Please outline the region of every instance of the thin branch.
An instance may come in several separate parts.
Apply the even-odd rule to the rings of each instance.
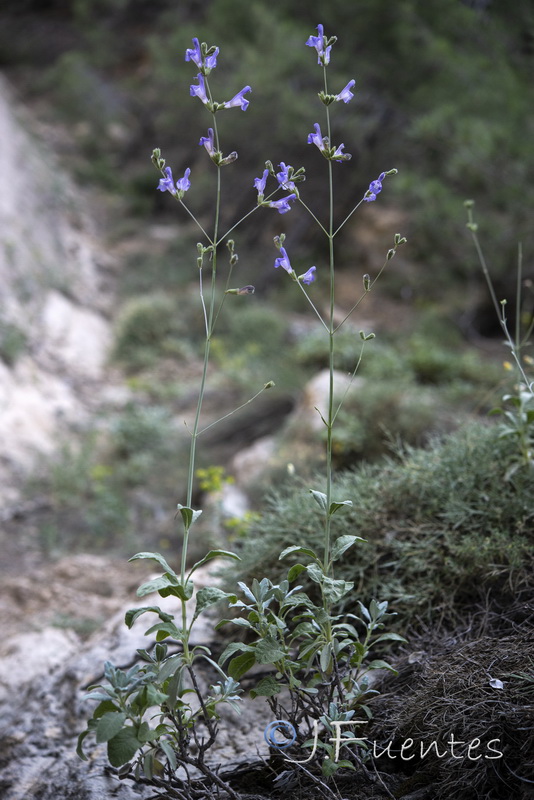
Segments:
[[[228,418],[243,408],[254,401],[257,397],[267,389],[267,385],[264,385],[257,393],[248,400],[228,413],[221,417],[216,420],[197,432],[197,437],[208,430],[224,420]]]

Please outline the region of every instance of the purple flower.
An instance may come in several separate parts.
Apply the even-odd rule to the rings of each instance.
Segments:
[[[365,195],[363,199],[367,202],[371,202],[375,201],[377,196],[382,190],[382,182],[385,178],[385,174],[386,173],[382,172],[377,179],[371,182],[368,190]]]
[[[197,78],[199,85],[195,86],[194,84],[190,86],[190,95],[199,97],[203,104],[207,104],[209,101],[206,93],[204,77],[198,73]]]
[[[189,189],[191,184],[189,178],[191,169],[187,168],[184,174],[184,177],[178,180],[175,187],[171,168],[167,166],[164,170],[166,177],[161,179],[157,188],[159,191],[169,191],[174,197],[177,193],[181,197]]]
[[[335,96],[335,101],[342,101],[347,104],[354,96],[351,90],[355,84],[355,80],[353,78],[344,88],[340,93]]]
[[[210,55],[206,56],[205,61],[205,68],[209,70],[214,69],[217,65],[217,58],[220,48],[216,47],[214,52]]]
[[[162,192],[167,191],[174,195],[176,194],[176,189],[174,183],[172,172],[171,168],[167,166],[164,171],[167,177],[160,179],[157,189]]]
[[[332,160],[339,161],[350,160],[351,156],[342,152],[344,148],[344,144],[343,143],[339,145],[331,156]]]
[[[321,152],[325,153],[325,143],[321,131],[319,123],[314,123],[315,133],[309,134],[308,139],[309,144],[313,143],[318,147]]]
[[[193,38],[193,48],[189,48],[186,50],[185,59],[187,61],[193,61],[199,70],[205,70],[209,71],[216,67],[219,48],[215,48],[213,53],[203,58],[198,38]]]
[[[272,201],[269,203],[269,207],[277,209],[281,215],[291,210],[289,203],[290,201],[294,201],[296,198],[296,194],[292,193],[283,198],[276,201]]]
[[[247,109],[250,102],[242,96],[246,93],[252,91],[250,86],[245,86],[242,90],[235,95],[232,99],[224,104],[224,108],[229,108],[237,106],[240,106],[243,111]]]
[[[265,191],[266,183],[269,172],[268,169],[265,169],[261,178],[254,178],[254,187],[257,189],[259,198],[263,198]]]
[[[280,170],[276,175],[278,182],[282,188],[288,191],[295,190],[295,185],[293,181],[289,179],[289,169],[292,169],[290,165],[286,165],[283,161],[279,164]]]
[[[330,57],[331,45],[325,47],[326,43],[326,39],[323,33],[323,25],[319,24],[317,27],[318,35],[309,37],[306,43],[306,46],[315,47],[318,55],[318,65],[329,65]]]
[[[185,59],[187,61],[193,61],[199,69],[202,67],[202,56],[199,41],[197,37],[192,39],[193,44],[193,48],[189,48],[186,50]]]
[[[184,173],[184,177],[180,179],[175,183],[179,193],[185,193],[190,188],[191,184],[189,178],[190,172],[191,172],[190,168],[187,168]]]
[[[288,274],[292,274],[293,272],[288,255],[284,247],[280,247],[281,257],[277,258],[274,263],[274,268],[282,267]]]
[[[316,279],[315,273],[317,267],[313,266],[308,269],[308,271],[302,275],[297,279],[306,285],[310,285]]]
[[[215,153],[214,136],[214,132],[212,128],[208,128],[208,137],[201,137],[198,145],[203,145],[206,149],[211,158]]]

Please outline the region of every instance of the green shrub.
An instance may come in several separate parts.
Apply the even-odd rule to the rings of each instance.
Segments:
[[[337,468],[349,466],[361,460],[374,461],[390,449],[392,440],[411,445],[421,445],[429,438],[430,434],[442,430],[446,424],[441,401],[437,392],[401,382],[382,381],[365,383],[361,391],[349,394],[338,416],[334,433],[334,451]]]
[[[466,621],[476,604],[534,589],[534,504],[534,471],[524,468],[515,473],[512,481],[503,477],[516,454],[513,443],[501,437],[499,427],[473,423],[441,440],[434,441],[427,449],[406,448],[398,462],[390,458],[375,465],[364,464],[357,469],[339,474],[333,496],[354,501],[352,506],[333,516],[334,535],[356,534],[368,540],[348,552],[340,564],[338,577],[355,581],[357,595],[364,602],[376,596],[389,600],[400,615],[400,626],[405,629],[417,620],[448,621],[459,618]],[[284,576],[288,563],[278,561],[279,552],[292,543],[320,549],[323,536],[319,513],[305,486],[292,484],[270,496],[265,515],[250,525],[238,571],[234,568],[229,580]],[[324,487],[310,484],[316,490]]]
[[[217,330],[212,353],[217,364],[234,383],[246,389],[248,396],[252,387],[259,387],[269,380],[274,380],[278,388],[293,389],[299,387],[303,373],[292,362],[290,352],[294,346],[291,335],[288,317],[271,305],[253,300],[238,306],[233,305],[231,311],[226,307],[226,317],[221,320]],[[287,357],[280,357],[285,352]]]
[[[169,450],[171,446],[170,437],[172,426],[172,419],[169,411],[161,406],[145,406],[130,404],[124,411],[111,425],[111,437],[114,452],[119,458],[128,459],[140,452],[150,451],[156,455]]]
[[[144,296],[136,297],[126,301],[117,319],[115,333],[115,342],[113,350],[113,357],[132,370],[150,366],[158,358],[174,350],[173,356],[179,354],[180,334],[183,334],[183,325],[180,321],[178,303],[171,297],[158,292]]]

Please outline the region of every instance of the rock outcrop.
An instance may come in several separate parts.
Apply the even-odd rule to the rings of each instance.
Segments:
[[[87,201],[64,173],[57,158],[32,131],[33,123],[27,112],[16,104],[11,88],[5,80],[0,78],[0,222],[0,506],[16,500],[17,477],[31,466],[36,452],[52,452],[60,432],[82,424],[93,402],[95,382],[102,378],[110,341],[110,326],[106,315],[110,302],[109,282],[111,262],[98,243],[95,228],[87,209]]]

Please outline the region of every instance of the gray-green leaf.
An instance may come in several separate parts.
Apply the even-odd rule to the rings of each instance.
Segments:
[[[219,549],[214,549],[216,550],[211,550],[199,561],[194,564],[190,570],[189,575],[190,575],[197,569],[202,566],[209,561],[217,557],[221,558],[237,560],[241,560],[240,556],[230,551]]]
[[[178,504],[177,508],[181,514],[184,525],[185,530],[188,531],[192,525],[201,514],[203,512],[200,510],[193,510],[192,508]]]
[[[274,637],[268,636],[259,641],[255,649],[256,659],[257,663],[262,664],[268,664],[273,663],[283,658],[285,654],[283,650],[281,650],[279,644]]]
[[[148,607],[144,607],[128,610],[125,615],[125,623],[128,628],[131,628],[135,621],[144,613],[151,612],[158,614],[159,618],[163,621],[169,622],[173,620],[173,616],[164,612],[157,606],[152,606]]]
[[[215,587],[204,587],[197,591],[195,612],[193,618],[193,622],[197,619],[200,614],[207,608],[215,604],[221,600],[226,599],[229,595],[225,592]]]
[[[340,558],[343,553],[347,551],[356,541],[366,541],[362,538],[354,535],[344,535],[337,538],[332,547],[331,557],[333,561],[335,561]]]
[[[258,696],[271,697],[279,694],[282,688],[279,682],[271,674],[261,679],[254,689],[249,692],[252,698]]]
[[[325,493],[314,490],[310,490],[310,492],[320,507],[325,511],[327,507],[327,497]]]
[[[256,663],[256,660],[254,652],[245,652],[231,660],[228,666],[228,675],[238,681]]]
[[[143,745],[137,738],[133,727],[129,726],[120,730],[113,738],[108,741],[107,751],[110,764],[115,767],[119,767],[131,760],[137,751]]]
[[[297,545],[293,545],[286,548],[282,551],[278,559],[281,560],[286,556],[292,553],[301,553],[310,556],[313,560],[318,560],[318,556],[313,549]]]
[[[349,500],[344,500],[346,501],[342,501],[336,502],[338,501],[331,502],[329,509],[329,515],[332,515],[338,510],[344,506],[352,506],[353,502]]]
[[[102,715],[99,720],[96,729],[96,739],[97,743],[101,743],[109,741],[112,738],[121,730],[126,719],[126,714],[122,712],[115,712],[111,711]]]
[[[162,589],[166,589],[171,586],[175,586],[178,579],[177,576],[171,573],[160,576],[145,583],[140,586],[137,591],[137,596],[141,597],[154,592],[158,592]]]
[[[170,743],[165,740],[160,740],[159,745],[166,755],[170,765],[173,770],[177,770],[177,762],[175,753]]]
[[[164,570],[164,571],[174,575],[176,574],[169,565],[165,558],[161,554],[152,552],[139,552],[128,560],[131,561],[140,559],[151,560],[156,561]]]

